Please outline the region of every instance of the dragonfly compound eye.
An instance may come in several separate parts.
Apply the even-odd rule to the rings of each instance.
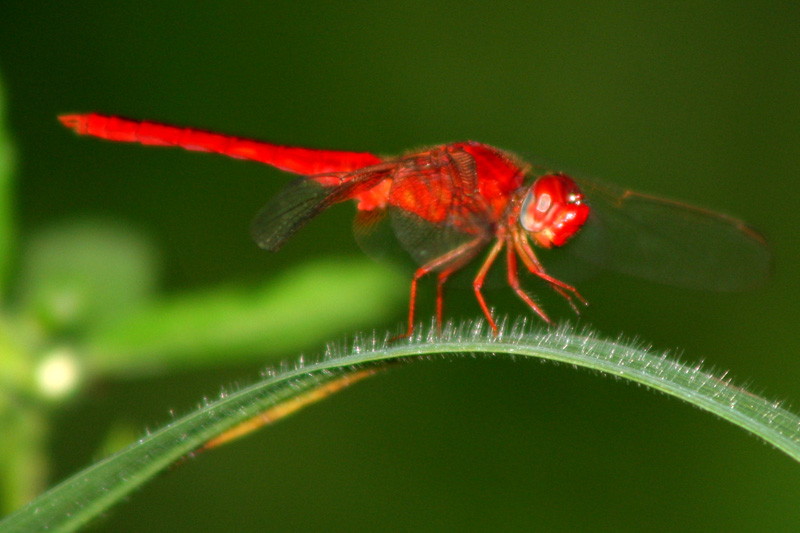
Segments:
[[[589,213],[589,207],[583,201],[583,195],[577,185],[570,177],[563,175],[548,174],[537,179],[527,193],[522,203],[519,220],[522,228],[529,232],[536,243],[541,246],[546,248],[562,246],[584,225]]]

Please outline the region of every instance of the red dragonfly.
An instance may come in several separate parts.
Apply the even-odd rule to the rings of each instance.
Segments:
[[[578,305],[587,303],[574,287],[547,274],[530,243],[545,249],[569,244],[575,256],[594,264],[673,285],[723,291],[744,289],[757,285],[769,276],[771,257],[762,235],[739,220],[689,205],[576,179],[561,173],[543,171],[533,177],[532,167],[506,151],[472,141],[442,145],[396,158],[383,158],[369,153],[312,149],[286,146],[194,129],[91,113],[60,116],[60,122],[78,133],[115,141],[179,147],[261,162],[301,176],[270,201],[255,218],[251,234],[260,247],[275,252],[300,228],[331,205],[353,199],[357,206],[356,233],[361,241],[368,242],[382,222],[387,222],[397,240],[419,265],[412,278],[407,335],[413,334],[417,282],[435,271],[437,278],[436,318],[441,328],[443,309],[443,286],[448,278],[489,248],[473,282],[474,294],[495,335],[499,330],[481,291],[489,270],[505,247],[508,283],[519,297],[548,324],[552,320],[521,287],[518,274],[518,258],[529,272],[545,281],[578,312]]]

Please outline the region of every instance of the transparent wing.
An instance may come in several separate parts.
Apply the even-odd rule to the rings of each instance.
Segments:
[[[565,246],[571,254],[596,265],[653,281],[689,288],[720,291],[732,291],[748,289],[763,283],[771,273],[771,253],[764,238],[758,231],[739,220],[697,207],[630,191],[579,181],[580,185],[592,210],[586,224],[575,238]]]
[[[269,251],[276,251],[305,224],[332,204],[337,191],[327,188],[311,180],[304,178],[298,178],[284,188],[263,207],[256,216],[251,227],[251,236],[258,246]]]
[[[290,183],[267,203],[256,216],[251,227],[251,236],[259,247],[272,251],[276,251],[303,226],[333,204],[353,198],[359,194],[368,190],[391,175],[393,171],[392,165],[383,163],[348,173],[336,173],[299,178]]]

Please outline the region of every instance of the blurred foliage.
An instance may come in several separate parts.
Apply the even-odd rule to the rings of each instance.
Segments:
[[[159,266],[154,246],[144,235],[117,221],[81,220],[60,223],[35,233],[24,243],[13,293],[3,293],[0,321],[0,472],[4,509],[12,511],[45,489],[49,473],[47,448],[53,405],[84,392],[97,381],[203,366],[220,366],[234,362],[264,364],[271,357],[313,345],[343,329],[364,326],[392,308],[387,304],[406,292],[403,283],[385,271],[368,262],[326,260],[303,266],[281,278],[248,287],[199,289],[189,293],[163,294],[157,290]],[[0,231],[0,263],[11,263],[16,238],[12,219],[11,146],[0,128],[0,209]]]
[[[39,5],[10,0],[0,16],[0,59],[14,146],[15,176],[12,235],[0,242],[5,258],[0,374],[28,391],[2,398],[7,424],[0,456],[26,453],[12,479],[64,480],[99,455],[114,428],[157,426],[233,381],[251,381],[261,363],[294,355],[290,348],[244,361],[252,337],[241,340],[232,358],[218,357],[219,340],[192,364],[189,342],[203,325],[198,318],[184,340],[172,335],[167,365],[161,366],[142,325],[149,311],[163,318],[162,332],[211,286],[227,308],[243,313],[276,279],[287,283],[312,259],[346,266],[361,254],[349,232],[353,210],[335,208],[305,228],[276,255],[262,253],[247,238],[248,219],[288,181],[280,172],[213,156],[80,140],[59,126],[54,117],[64,112],[101,111],[266,138],[280,143],[396,154],[415,147],[470,138],[498,146],[548,166],[708,207],[740,217],[765,232],[775,252],[775,274],[765,289],[739,294],[712,294],[661,287],[615,275],[571,279],[592,304],[579,319],[609,338],[623,331],[663,347],[681,346],[687,357],[750,379],[757,391],[795,399],[800,375],[796,321],[800,282],[792,265],[800,263],[796,232],[800,217],[793,192],[800,160],[799,6],[787,2],[711,1],[669,3],[515,2],[304,3],[101,1]],[[797,530],[797,465],[731,426],[657,395],[555,366],[466,359],[407,366],[358,386],[274,428],[221,449],[155,480],[98,527],[116,531],[209,529],[484,530]],[[83,306],[74,324],[47,331],[60,317],[29,298],[48,297],[43,287],[22,289],[22,254],[39,234],[74,220],[109,220],[145,234],[159,261],[157,290],[135,306],[92,322],[93,306]],[[314,337],[304,329],[309,352],[322,351],[319,338],[338,338],[351,328],[396,328],[405,315],[403,283],[390,312]],[[37,367],[74,368],[78,389],[46,401],[37,392]],[[446,316],[456,319],[480,316],[472,295],[453,284],[447,291]],[[486,291],[500,313],[528,313],[507,288]],[[556,296],[536,294],[558,319],[574,320]],[[433,287],[422,284],[420,317],[431,313]],[[132,356],[129,378],[115,358]],[[315,310],[314,302],[297,297],[301,312]],[[350,291],[345,303],[364,296]],[[123,342],[138,344],[126,354]]]
[[[96,324],[112,320],[137,308],[153,295],[156,286],[157,266],[155,251],[144,236],[115,221],[80,220],[60,224],[41,231],[26,241],[20,272],[19,306],[44,328],[51,332],[63,334],[84,334]]]

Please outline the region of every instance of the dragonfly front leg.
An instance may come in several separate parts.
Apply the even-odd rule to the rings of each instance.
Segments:
[[[522,289],[519,282],[515,247],[509,243],[507,247],[507,277],[509,284],[518,296],[522,300],[537,314],[548,324],[552,324],[551,320],[541,307]],[[560,289],[556,287],[556,290],[560,291]]]
[[[536,256],[527,239],[521,231],[512,231],[512,238],[514,246],[518,254],[529,271],[550,284],[550,286],[566,300],[577,315],[581,312],[576,305],[573,297],[579,301],[584,305],[588,305],[588,301],[572,286],[561,281],[547,274]],[[532,308],[541,316],[543,315],[536,307]],[[546,322],[550,323],[549,319],[543,316]]]

